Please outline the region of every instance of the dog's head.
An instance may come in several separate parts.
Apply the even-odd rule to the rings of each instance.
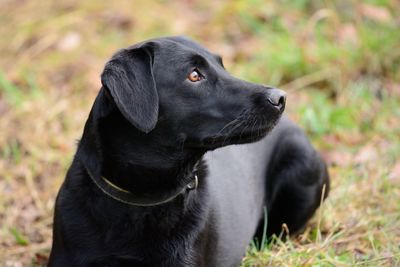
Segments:
[[[280,90],[244,81],[231,76],[224,68],[221,57],[212,53],[193,41],[180,37],[170,37],[147,41],[117,52],[106,65],[101,77],[103,86],[112,98],[118,109],[125,119],[138,130],[150,136],[155,133],[162,134],[164,138],[178,142],[185,146],[212,149],[225,145],[251,142],[261,139],[277,123],[285,107],[285,93]]]

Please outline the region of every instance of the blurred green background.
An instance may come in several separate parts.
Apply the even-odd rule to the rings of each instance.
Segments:
[[[100,86],[99,74],[108,58],[117,50],[148,38],[169,35],[187,35],[223,56],[226,69],[241,78],[282,88],[288,92],[287,115],[300,124],[308,133],[329,164],[332,181],[332,190],[330,196],[302,234],[285,241],[278,239],[270,245],[251,244],[242,266],[400,266],[400,2],[396,0],[328,0],[324,1],[288,0],[272,1],[250,0],[226,1],[184,0],[87,1],[64,1],[2,0],[0,4],[0,266],[41,266],[45,263],[50,246],[54,198],[68,168],[89,111]]]

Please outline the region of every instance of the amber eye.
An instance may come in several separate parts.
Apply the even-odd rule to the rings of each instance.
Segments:
[[[201,80],[202,78],[202,77],[200,73],[200,72],[196,69],[194,70],[189,74],[188,79],[192,82],[196,82]]]

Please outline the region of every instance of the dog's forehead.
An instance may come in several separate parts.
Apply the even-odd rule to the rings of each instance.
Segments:
[[[206,58],[210,57],[210,58],[214,56],[213,54],[204,47],[198,43],[195,42],[189,39],[182,37],[166,37],[168,38],[163,38],[159,39],[158,44],[159,51],[161,54],[173,52],[174,53],[178,52],[179,53],[183,55],[187,54],[189,55],[193,54],[197,54],[201,55]]]
[[[168,40],[178,44],[184,47],[186,47],[193,50],[206,53],[211,54],[207,49],[198,43],[188,38],[181,36],[173,36],[175,37],[170,37],[164,38],[164,40]]]

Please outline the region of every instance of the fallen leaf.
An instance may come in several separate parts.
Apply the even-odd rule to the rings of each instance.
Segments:
[[[355,154],[354,161],[356,163],[365,163],[376,159],[378,155],[377,152],[376,147],[373,147],[375,146],[369,144],[360,149],[356,155]]]
[[[48,262],[48,256],[46,254],[40,253],[36,253],[35,256],[34,263],[41,266],[45,266]]]
[[[23,264],[21,262],[12,260],[9,260],[5,261],[5,266],[8,267],[23,267]]]
[[[389,93],[395,96],[400,96],[400,83],[398,83],[390,81],[386,85],[386,87]]]
[[[400,183],[400,161],[398,161],[394,166],[389,175],[389,180],[394,183]]]
[[[392,20],[392,17],[390,13],[386,8],[377,6],[376,5],[366,4],[364,3],[359,5],[359,10],[362,15],[378,22],[384,22],[386,23]]]
[[[338,41],[343,44],[347,43],[356,44],[358,43],[359,39],[358,40],[358,35],[356,27],[351,23],[347,23],[338,28],[337,35]]]
[[[68,51],[72,50],[80,45],[81,41],[81,35],[75,32],[69,32],[58,42],[57,46],[59,50],[64,51]]]

